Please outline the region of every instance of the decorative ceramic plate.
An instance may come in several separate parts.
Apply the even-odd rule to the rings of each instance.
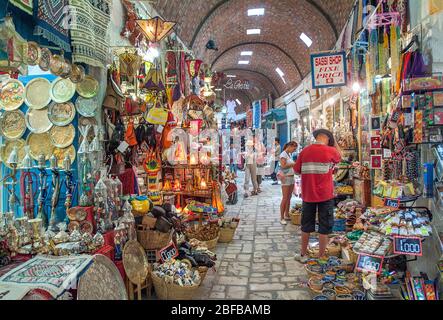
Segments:
[[[39,65],[40,69],[46,72],[47,71],[49,71],[50,65],[50,63],[52,55],[51,51],[47,48],[41,48],[41,55]]]
[[[60,148],[66,148],[72,144],[74,140],[75,136],[75,128],[71,123],[70,125],[62,127],[58,126],[53,126],[49,132],[51,141],[54,146]]]
[[[38,160],[38,157],[42,154],[46,155],[45,156],[46,160],[49,160],[52,155],[54,150],[54,146],[50,143],[50,139],[49,134],[48,132],[40,134],[32,133],[28,135],[26,143],[30,148],[30,153],[31,157],[35,160]]]
[[[70,223],[68,225],[68,230],[70,233],[74,231],[75,229],[80,230],[80,223],[76,221],[70,221]]]
[[[48,111],[48,115],[49,119],[54,125],[59,126],[66,126],[74,120],[76,112],[75,106],[72,102],[60,103],[56,103],[54,102],[49,105]]]
[[[74,163],[76,156],[76,151],[74,146],[72,145],[68,146],[70,147],[64,148],[59,148],[55,147],[53,151],[53,153],[57,159],[57,163],[58,167],[63,167],[63,162],[66,157],[68,154],[71,160],[71,163]]]
[[[35,78],[29,82],[26,86],[25,91],[25,102],[28,107],[34,109],[41,109],[47,106],[51,101],[50,91],[51,87],[51,83],[47,79],[43,78]]]
[[[85,70],[83,66],[77,64],[73,64],[72,67],[71,73],[69,77],[70,80],[74,83],[79,83],[83,81],[85,77]]]
[[[62,56],[58,55],[52,55],[50,61],[50,65],[49,65],[51,73],[57,76],[60,76],[63,72],[63,65],[65,61],[65,60]]]
[[[5,143],[3,147],[1,147],[0,152],[0,156],[2,161],[7,167],[11,168],[7,162],[8,159],[10,155],[14,148],[14,147],[18,147],[17,148],[18,159],[19,167],[21,163],[26,154],[25,149],[26,142],[22,139],[17,139],[19,140],[11,140],[5,141]]]
[[[72,221],[77,221],[77,222],[85,220],[87,216],[87,211],[79,207],[73,207],[68,210],[67,213],[68,218]]]
[[[137,285],[145,282],[149,272],[149,265],[146,254],[143,248],[140,243],[134,240],[126,242],[123,252],[123,263],[125,271],[127,275],[131,282]]]
[[[26,127],[25,116],[22,111],[18,110],[12,111],[7,111],[2,114],[0,118],[0,131],[3,136],[8,139],[13,140],[21,138],[26,131]]]
[[[93,226],[91,222],[86,220],[85,220],[80,223],[80,231],[82,234],[86,233],[93,234]]]
[[[76,106],[77,112],[81,115],[85,117],[94,117],[98,108],[98,99],[96,98],[88,99],[80,96],[81,97],[78,97],[75,104]]]
[[[52,86],[50,90],[50,94],[53,101],[57,103],[63,103],[68,101],[71,100],[75,93],[75,84],[70,81],[69,79],[57,78],[57,79],[53,81]]]
[[[41,50],[39,46],[36,42],[30,41],[28,42],[27,43],[27,51],[25,57],[26,64],[33,66],[38,65],[40,60],[41,54]]]
[[[24,95],[25,89],[23,85],[19,80],[13,79],[9,79],[1,86],[0,93],[0,107],[7,111],[17,110],[24,102]]]
[[[63,65],[63,71],[60,75],[60,77],[64,79],[68,79],[70,76],[72,71],[72,67],[71,63],[67,60],[65,58],[65,61]]]
[[[52,122],[49,119],[48,114],[48,110],[49,109],[46,108],[42,109],[28,109],[28,110],[25,116],[26,125],[29,130],[34,133],[38,134],[48,132],[53,126]]]
[[[119,271],[115,265],[110,259],[103,255],[94,255],[93,259],[93,263],[83,275],[79,279],[77,294],[77,300],[128,300],[127,292],[122,278]]]
[[[85,76],[85,77],[82,82],[78,83],[76,89],[79,95],[85,98],[89,99],[95,97],[98,93],[99,88],[99,84],[97,80],[91,76]]]

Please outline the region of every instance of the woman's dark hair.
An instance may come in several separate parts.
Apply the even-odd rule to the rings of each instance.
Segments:
[[[280,139],[279,138],[275,138],[275,142],[276,142],[280,143]]]
[[[289,141],[291,142],[286,143],[283,148],[283,150],[285,150],[290,146],[294,146],[296,149],[298,146],[297,142],[293,141]]]

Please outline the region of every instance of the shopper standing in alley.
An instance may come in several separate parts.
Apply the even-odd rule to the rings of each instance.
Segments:
[[[277,173],[278,171],[278,163],[279,165],[281,151],[280,142],[279,138],[275,138],[274,145],[274,172],[273,170],[272,178],[274,181],[273,185],[278,185]]]
[[[301,174],[302,203],[302,214],[301,225],[302,235],[301,252],[296,255],[296,259],[304,264],[307,260],[307,250],[309,242],[310,233],[315,232],[316,216],[318,211],[319,231],[319,257],[324,256],[329,239],[328,235],[332,232],[334,221],[333,211],[334,207],[334,199],[333,166],[341,161],[341,154],[339,149],[331,132],[325,129],[320,129],[313,132],[315,143],[303,149],[299,155],[294,168],[296,174]]]
[[[255,147],[257,159],[256,161],[257,163],[257,173],[258,193],[261,193],[261,186],[263,179],[264,174],[265,176],[266,156],[266,148],[263,143],[263,142],[256,138],[255,141]]]
[[[244,196],[245,198],[249,197],[249,185],[252,180],[253,189],[250,195],[254,196],[258,194],[257,172],[256,153],[254,149],[254,141],[250,138],[246,143],[246,149],[243,155],[245,162],[245,169]]]
[[[280,206],[281,220],[280,219],[282,226],[287,224],[286,220],[289,220],[289,214],[290,204],[294,188],[295,181],[294,162],[292,159],[292,153],[297,149],[298,145],[295,141],[291,141],[284,145],[283,152],[279,155],[280,163],[280,168],[278,176],[280,176],[282,188],[282,198]]]

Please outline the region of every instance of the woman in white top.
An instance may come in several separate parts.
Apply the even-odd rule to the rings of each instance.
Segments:
[[[298,145],[295,141],[291,141],[284,145],[283,151],[280,156],[280,165],[279,176],[282,183],[282,193],[283,197],[280,205],[281,221],[281,225],[286,225],[289,218],[289,212],[291,199],[294,188],[295,180],[295,173],[293,167],[295,164],[292,158],[292,153],[297,149]]]

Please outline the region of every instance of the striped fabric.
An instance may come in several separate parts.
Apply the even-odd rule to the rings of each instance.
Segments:
[[[330,163],[311,162],[307,162],[302,164],[301,173],[304,174],[327,174],[331,168],[332,164]]]

